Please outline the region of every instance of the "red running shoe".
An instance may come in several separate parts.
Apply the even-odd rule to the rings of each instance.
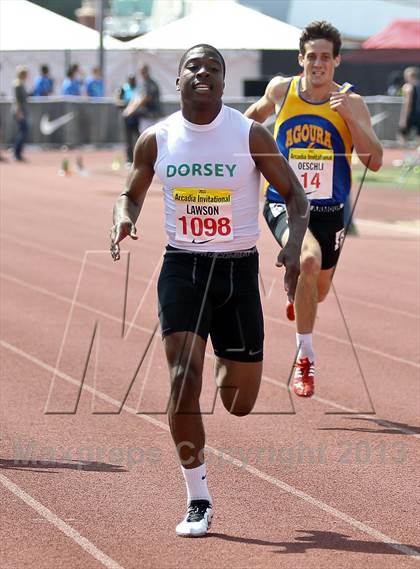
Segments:
[[[291,321],[294,321],[295,319],[294,305],[292,302],[288,301],[287,300],[286,307],[286,314],[287,318]]]
[[[308,357],[298,359],[295,365],[295,372],[292,384],[295,394],[301,397],[311,397],[314,393],[314,385],[315,373],[314,362],[310,362]]]

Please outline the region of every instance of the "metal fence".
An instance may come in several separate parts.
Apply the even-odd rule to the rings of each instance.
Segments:
[[[30,124],[29,143],[45,146],[111,145],[121,143],[124,137],[121,110],[117,107],[112,99],[105,99],[95,100],[79,97],[74,98],[29,99],[29,120]],[[373,120],[375,130],[381,141],[395,142],[402,99],[398,97],[377,96],[365,98]],[[13,144],[16,131],[16,126],[12,114],[12,100],[1,100],[0,105],[0,144],[8,146]],[[243,112],[256,99],[246,98],[225,99],[225,103]],[[163,101],[163,115],[168,115],[179,109],[179,101]]]

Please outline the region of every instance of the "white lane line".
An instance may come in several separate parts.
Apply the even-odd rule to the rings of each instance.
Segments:
[[[420,368],[420,364],[414,361],[396,356],[390,354],[385,352],[368,347],[358,343],[353,343],[353,346],[358,349],[384,358],[411,366],[415,368]],[[314,331],[313,334],[320,337],[345,345],[349,346],[350,344],[348,341],[326,333],[318,331]],[[282,320],[278,318],[265,315],[265,319],[270,321],[281,325],[286,327],[295,329],[295,325],[291,324]]]
[[[106,567],[110,569],[124,569],[122,566],[98,548],[90,541],[46,507],[31,496],[14,483],[8,478],[0,473],[0,481],[2,485],[39,514],[47,521],[71,539],[85,551]]]
[[[74,300],[64,296],[53,293],[44,288],[29,284],[21,279],[8,275],[4,272],[0,272],[0,277],[35,291],[52,297],[70,304],[75,305],[102,316],[108,317],[105,312],[92,308],[84,304],[75,302]],[[411,366],[415,368],[420,368],[420,364],[411,360],[392,355],[354,342],[354,347],[360,350],[388,359]],[[351,346],[348,341],[316,330],[313,334],[344,345]],[[294,325],[277,318],[265,314],[265,319],[289,328],[295,328]],[[113,316],[109,315],[110,318],[121,323],[121,319]],[[153,331],[146,328],[139,328],[143,331],[151,333]],[[131,322],[126,323],[131,327],[136,327]]]
[[[44,253],[62,258],[79,264],[80,266],[83,258],[61,252],[62,251],[36,244],[31,241],[18,238],[17,237],[1,233],[1,240],[7,239],[25,247],[29,247]],[[362,306],[373,308],[387,312],[404,316],[408,318],[420,319],[418,315],[405,311],[389,307],[389,306],[370,302],[349,296],[340,294],[340,298]],[[101,270],[115,274],[116,274],[116,270],[113,267],[91,261],[89,265]],[[138,276],[132,271],[130,275],[130,280],[132,279],[137,281],[148,282],[149,279],[140,275]],[[146,243],[142,242],[142,249],[147,249],[153,252],[156,252],[156,247],[151,246]]]
[[[243,466],[243,462],[237,459],[233,459],[232,464],[240,468],[243,468],[251,474],[263,480],[308,503],[356,528],[362,532],[378,540],[394,549],[419,561],[420,561],[420,555],[417,551],[378,531],[364,523],[331,506],[324,502],[315,498],[308,494],[278,479],[259,470],[251,465]],[[230,461],[232,457],[225,453],[206,445],[206,447],[218,456]]]
[[[69,298],[51,292],[46,289],[32,285],[20,279],[12,277],[0,272],[0,277],[34,291],[57,299],[65,302],[71,305],[73,301]],[[344,411],[352,413],[357,413],[356,409],[349,408],[335,402],[314,395],[312,399],[331,407]],[[415,437],[420,439],[420,435],[410,429],[396,426],[382,418],[376,419],[387,427]],[[81,303],[76,303],[76,305],[87,310],[121,324],[122,320],[119,318],[102,311],[97,310]],[[270,383],[288,390],[287,384],[274,379],[264,374],[262,379]],[[153,330],[145,327],[139,326],[132,321],[127,323],[130,328],[151,334]],[[206,352],[206,358],[213,358],[213,355]],[[359,415],[363,418],[372,418],[371,416],[365,415]],[[293,325],[284,322],[284,326],[292,327]],[[52,368],[56,374],[60,371],[55,368]]]
[[[44,523],[49,521],[48,520],[44,518],[33,518],[32,521],[40,522]],[[75,518],[69,518],[65,520],[62,521],[69,522],[74,522],[78,520]]]
[[[362,532],[378,540],[396,550],[415,559],[420,561],[420,554],[413,549],[382,533],[339,510],[316,498],[250,465],[246,465],[241,461],[226,453],[207,445],[205,446],[207,450],[217,456],[223,458],[236,466],[245,470],[252,475],[261,479],[304,501],[358,529]],[[0,344],[5,348],[33,363],[49,372],[54,371],[53,367],[5,341],[1,341]],[[150,416],[136,413],[136,410],[124,404],[123,410],[140,418],[166,431],[170,431],[168,425]],[[83,389],[108,402],[120,408],[120,403],[107,395],[84,384]],[[68,375],[57,371],[57,376],[73,384],[79,386],[80,382]]]
[[[77,307],[82,308],[88,311],[121,324],[122,323],[122,319],[92,307],[83,303],[78,302],[65,296],[54,293],[42,287],[31,285],[20,279],[5,274],[0,271],[0,277],[4,279],[44,295],[49,296],[55,299]],[[145,327],[136,325],[129,323],[133,327],[143,332],[151,333],[153,331]]]
[[[35,244],[27,240],[17,238],[9,235],[1,234],[1,239],[7,239],[20,245],[34,249],[46,254],[59,257],[68,261],[76,263],[80,266],[83,260],[84,252],[80,257],[68,254],[61,251]],[[118,275],[118,272],[110,262],[110,266],[92,261],[90,261],[89,265],[100,270]],[[130,275],[130,279],[147,283],[150,280],[146,277],[138,276],[132,271]],[[108,256],[107,259],[110,260],[110,256],[108,252],[106,252]],[[153,250],[145,245],[146,249]]]
[[[412,226],[408,225],[399,225],[396,223],[390,223],[372,220],[356,218],[355,222],[357,226],[361,226],[363,231],[366,231],[366,235],[370,233],[378,232],[383,233],[387,233],[397,235],[404,235],[408,237],[420,237],[419,227],[415,225]]]
[[[410,435],[416,438],[420,438],[420,434],[406,427],[397,426],[392,422],[375,416],[374,420],[372,415],[358,414],[356,410],[320,397],[316,395],[314,395],[310,398],[319,402],[322,404],[336,408],[348,413],[357,413],[357,419],[367,419],[371,421],[375,421],[378,425],[386,427],[395,431],[395,430],[405,434]],[[282,388],[288,391],[289,389],[288,385],[263,374],[262,379],[268,383]]]
[[[398,309],[389,307],[385,307],[379,304],[354,298],[350,296],[344,295],[340,293],[339,296],[340,300],[343,300],[371,308],[386,311],[391,313],[418,320],[420,319],[420,317],[418,314],[412,313]]]
[[[75,386],[80,387],[80,381],[48,364],[11,344],[4,340],[0,340],[0,345],[12,352],[26,359],[32,363],[45,370],[56,374],[56,376]],[[86,391],[108,403],[119,408],[121,407],[121,402],[90,386],[83,383],[82,389]],[[123,410],[142,418],[153,425],[169,431],[169,426],[151,416],[138,414],[134,408],[124,405]]]

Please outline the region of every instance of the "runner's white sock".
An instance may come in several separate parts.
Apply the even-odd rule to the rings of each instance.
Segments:
[[[191,469],[187,469],[181,466],[182,471],[186,484],[188,494],[187,499],[188,505],[193,500],[207,500],[212,504],[212,499],[207,486],[206,465],[204,462],[201,466]]]
[[[307,357],[309,358],[310,362],[314,362],[315,358],[312,342],[312,333],[306,334],[302,334],[296,333],[296,338],[297,346],[299,349],[298,358],[302,358]]]

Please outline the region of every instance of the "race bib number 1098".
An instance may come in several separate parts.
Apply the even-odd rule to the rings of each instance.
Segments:
[[[232,214],[232,190],[222,189],[179,188],[174,188],[173,195],[176,211],[176,239],[193,243],[206,243],[212,241],[218,242],[223,241],[231,241],[233,237]]]

